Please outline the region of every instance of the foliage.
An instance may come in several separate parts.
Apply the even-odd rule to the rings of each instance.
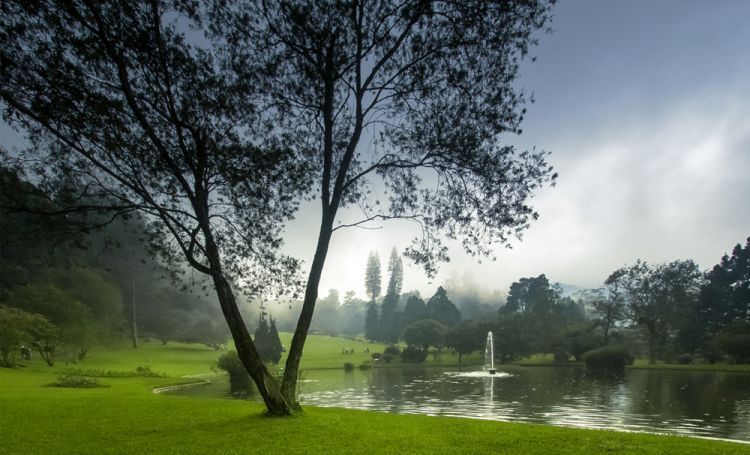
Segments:
[[[52,268],[44,270],[40,277],[39,281],[51,284],[64,292],[85,306],[90,314],[96,321],[98,326],[111,333],[121,328],[121,321],[123,308],[122,293],[112,282],[112,277],[105,274],[102,269],[76,266],[67,268]]]
[[[552,5],[546,1],[493,2],[474,0],[458,4],[444,3],[378,1],[373,3],[259,2],[248,0],[230,4],[212,3],[210,30],[222,46],[223,66],[237,71],[240,81],[258,81],[256,97],[268,140],[277,139],[314,168],[308,175],[321,204],[318,239],[311,265],[299,323],[285,368],[284,389],[289,396],[297,376],[305,338],[315,309],[318,288],[334,230],[355,226],[368,227],[379,221],[402,219],[418,223],[422,234],[404,252],[433,275],[437,264],[449,258],[440,237],[457,238],[470,254],[491,256],[494,244],[506,244],[510,237],[519,235],[537,215],[527,201],[535,190],[555,178],[543,152],[518,153],[512,146],[500,146],[501,134],[520,133],[525,97],[514,83],[521,61],[535,41],[533,32],[546,26]],[[355,219],[341,219],[340,208],[355,207]]]
[[[58,387],[77,388],[90,388],[101,387],[98,382],[96,378],[88,376],[84,376],[69,374],[65,374],[57,377],[56,384]]]
[[[624,320],[626,316],[624,302],[617,278],[618,274],[612,274],[604,283],[605,287],[602,289],[597,289],[589,291],[586,297],[599,326],[601,327],[603,334],[603,342],[604,346],[608,346],[610,332],[618,323]]]
[[[390,363],[393,359],[397,357],[397,355],[394,355],[389,353],[385,353],[384,355],[383,353],[382,360],[386,363]]]
[[[410,345],[401,351],[400,355],[401,359],[405,362],[412,363],[421,363],[426,359],[428,354],[426,350],[412,345]]]
[[[250,384],[251,379],[236,351],[228,351],[220,356],[216,364],[219,369],[226,371],[229,376],[231,385],[233,389],[246,389]]]
[[[545,318],[552,312],[555,299],[555,292],[550,286],[546,276],[543,274],[536,277],[522,278],[517,282],[512,283],[510,289],[505,306],[499,311],[506,312],[518,312],[535,315],[538,318]]]
[[[406,327],[402,336],[403,340],[409,345],[419,347],[426,351],[431,346],[438,348],[442,348],[444,343],[446,327],[437,321],[430,319],[425,319],[416,322]]]
[[[166,373],[152,370],[150,366],[139,366],[132,370],[128,371],[114,370],[103,368],[75,368],[66,370],[65,374],[72,376],[103,377],[112,377],[116,378],[137,377],[162,378],[168,377]]]
[[[65,346],[65,342],[60,329],[49,322],[43,316],[32,320],[29,325],[29,334],[31,335],[32,345],[39,353],[42,358],[49,367],[53,366],[55,361],[56,356],[60,353]]]
[[[622,346],[607,346],[587,352],[583,356],[587,368],[612,369],[622,369],[627,365],[633,364],[634,357]]]
[[[367,262],[365,276],[365,287],[367,295],[370,299],[370,303],[374,304],[381,293],[381,267],[379,257],[377,252],[370,252]]]
[[[55,330],[48,330],[44,323],[36,324],[37,336],[44,338],[50,343],[45,343],[48,354],[44,354],[45,358],[54,359],[55,354],[64,344],[84,352],[96,341],[96,324],[89,309],[80,302],[54,285],[33,283],[29,285],[14,288],[10,293],[6,301],[7,305],[18,308],[30,313],[42,314],[49,322],[55,326]],[[54,332],[54,336],[50,335]]]
[[[405,326],[407,326],[419,320],[427,318],[427,314],[426,305],[420,297],[416,295],[410,295],[406,303],[403,316],[403,322]]]
[[[495,357],[500,363],[504,364],[530,354],[533,352],[534,334],[530,320],[530,316],[518,313],[506,315],[498,315],[497,319],[492,327],[495,349]]]
[[[354,364],[350,362],[345,362],[344,365],[344,370],[349,372],[354,370]]]
[[[486,333],[484,325],[473,321],[462,321],[462,322],[446,331],[445,338],[445,346],[452,349],[459,355],[459,362],[461,364],[462,356],[477,351],[481,350],[485,347]]]
[[[0,305],[0,347],[1,365],[5,367],[13,367],[17,365],[17,354],[23,344],[31,342],[31,337],[28,331],[31,319],[34,315],[18,309]]]
[[[566,332],[563,336],[563,340],[560,346],[561,350],[564,352],[574,356],[577,361],[582,360],[585,353],[601,346],[601,339],[594,334],[594,327],[588,326],[590,327],[583,326],[585,327],[574,328]]]
[[[737,323],[729,326],[722,330],[717,337],[717,341],[719,348],[732,358],[735,363],[750,363],[750,322],[744,323]]]
[[[653,363],[664,354],[671,335],[679,325],[680,316],[688,313],[696,298],[701,284],[701,275],[697,266],[691,259],[663,264],[653,267],[644,262],[638,261],[634,265],[618,269],[608,278],[607,283],[618,286],[622,291],[629,318],[635,324],[642,327],[648,338],[649,361]]]
[[[276,382],[259,357],[237,307],[233,284],[252,294],[296,290],[297,261],[279,253],[281,229],[299,205],[296,193],[304,193],[309,185],[303,177],[307,165],[270,137],[254,135],[257,117],[247,90],[255,85],[226,71],[215,58],[221,53],[206,40],[196,43],[187,36],[188,31],[204,27],[197,4],[178,2],[36,2],[4,2],[0,34],[4,39],[0,93],[5,119],[27,134],[32,147],[17,154],[2,156],[11,165],[35,175],[40,184],[52,186],[60,179],[82,183],[62,211],[108,213],[110,218],[139,212],[147,218],[156,250],[164,261],[178,271],[186,260],[194,270],[210,276],[234,340],[245,356],[264,399],[271,413],[289,414],[296,400],[286,403]]]
[[[280,360],[282,353],[282,345],[278,333],[274,319],[270,317],[270,327],[265,318],[265,311],[261,311],[259,318],[257,327],[254,334],[254,341],[260,355],[264,362],[270,362],[277,365]]]
[[[393,356],[397,356],[399,355],[401,351],[399,347],[395,345],[388,345],[384,350],[384,354],[389,354]]]
[[[426,305],[426,316],[428,319],[432,319],[448,327],[456,325],[461,319],[461,313],[452,302],[448,299],[447,294],[444,288],[440,286],[434,295],[428,301]]]

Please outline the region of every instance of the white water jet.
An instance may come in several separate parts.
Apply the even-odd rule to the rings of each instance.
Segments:
[[[492,375],[496,374],[496,370],[494,366],[494,346],[492,330],[487,333],[487,340],[485,352],[485,362],[484,369],[488,371]]]

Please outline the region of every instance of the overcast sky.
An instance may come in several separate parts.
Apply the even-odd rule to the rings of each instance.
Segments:
[[[466,276],[487,290],[506,290],[517,278],[545,273],[551,280],[584,287],[597,287],[614,269],[640,259],[655,262],[692,258],[704,269],[718,262],[723,253],[750,236],[750,7],[749,1],[645,1],[567,0],[555,6],[552,34],[540,36],[540,44],[533,52],[538,60],[525,66],[519,83],[536,98],[523,125],[524,135],[508,139],[522,148],[535,147],[553,152],[549,159],[560,175],[557,187],[539,192],[533,202],[541,217],[526,233],[522,242],[513,242],[511,250],[498,248],[498,261],[479,264],[452,247],[450,263],[443,266],[437,278],[430,283],[418,267],[405,267],[404,290],[416,289],[428,296],[451,276]],[[391,247],[404,248],[414,233],[408,225],[395,223],[374,231],[351,229],[335,233],[320,289],[323,296],[328,289],[353,290],[364,298],[364,269],[369,250],[378,250],[384,267]],[[297,222],[287,230],[287,251],[311,261],[318,222],[316,204],[303,210]]]

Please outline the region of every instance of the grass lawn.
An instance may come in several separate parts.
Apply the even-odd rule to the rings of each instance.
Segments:
[[[563,428],[548,426],[413,415],[400,415],[339,409],[305,408],[305,412],[292,418],[278,419],[263,417],[261,405],[239,400],[157,395],[152,392],[153,388],[178,382],[181,375],[207,373],[220,353],[195,345],[144,343],[137,351],[125,346],[95,349],[79,367],[130,370],[142,365],[169,374],[170,378],[99,378],[106,387],[90,389],[68,389],[48,386],[67,367],[62,363],[50,369],[36,358],[24,367],[13,369],[0,368],[0,454],[120,453],[199,454],[223,453],[498,453],[639,453],[750,454],[750,445],[677,437]],[[303,367],[337,367],[347,361],[357,364],[370,357],[349,340],[310,336]],[[355,349],[355,354],[341,355],[341,347],[348,345]]]

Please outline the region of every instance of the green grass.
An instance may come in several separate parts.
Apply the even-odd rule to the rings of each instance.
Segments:
[[[37,358],[22,368],[0,370],[0,453],[6,454],[201,453],[502,453],[662,453],[731,454],[750,453],[750,446],[745,445],[672,436],[663,436],[450,418],[306,407],[302,414],[286,419],[264,418],[260,404],[237,400],[158,395],[152,393],[153,388],[183,381],[180,375],[207,373],[220,353],[203,347],[177,344],[144,343],[137,351],[124,346],[91,350],[91,358],[77,366],[84,368],[107,368],[113,370],[131,370],[142,364],[169,374],[172,378],[98,378],[105,388],[70,389],[47,386],[67,367],[62,363],[50,369]],[[367,353],[342,355],[339,347],[353,342],[325,337],[310,337],[304,362],[306,368],[336,366],[345,358],[366,359]]]

